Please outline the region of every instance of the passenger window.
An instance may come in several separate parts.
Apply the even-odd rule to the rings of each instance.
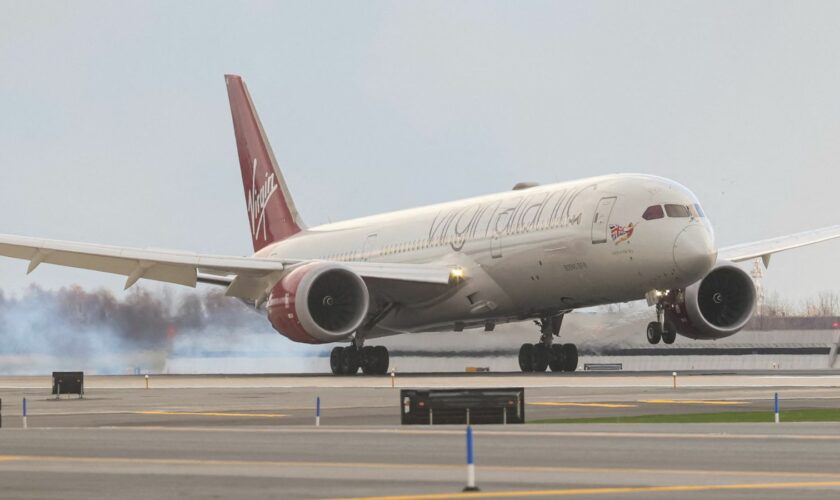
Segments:
[[[663,209],[661,205],[655,205],[648,207],[645,211],[643,215],[643,219],[648,220],[660,219],[664,217]]]
[[[691,216],[690,212],[687,206],[683,205],[671,204],[665,204],[665,210],[668,216],[668,217],[681,218],[687,218]]]

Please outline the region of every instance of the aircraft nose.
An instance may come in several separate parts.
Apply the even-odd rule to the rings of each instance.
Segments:
[[[675,265],[686,277],[695,281],[705,276],[715,263],[717,254],[712,235],[708,228],[700,224],[691,224],[678,234],[674,242],[673,254]]]

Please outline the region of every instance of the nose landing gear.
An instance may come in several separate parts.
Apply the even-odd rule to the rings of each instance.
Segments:
[[[653,345],[657,344],[661,341],[669,345],[675,343],[677,332],[675,325],[666,319],[664,322],[662,321],[663,309],[662,302],[656,304],[657,320],[649,323],[647,327],[646,334],[648,342]]]
[[[541,336],[540,341],[535,344],[523,344],[520,349],[518,359],[521,372],[544,372],[548,368],[556,372],[561,371],[572,372],[576,370],[578,363],[578,352],[575,344],[553,344],[553,337],[558,336],[562,322],[563,314],[545,317],[535,323],[540,326]]]

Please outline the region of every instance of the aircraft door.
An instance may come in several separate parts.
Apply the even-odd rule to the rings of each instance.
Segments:
[[[491,257],[495,259],[502,257],[502,248],[501,239],[500,235],[494,235],[491,240]]]
[[[609,228],[608,223],[613,208],[616,201],[616,197],[606,197],[600,199],[596,207],[593,219],[591,234],[593,244],[605,243],[607,241]]]
[[[361,260],[366,261],[372,256],[374,256],[378,248],[377,249],[378,233],[374,233],[368,235],[362,250],[361,256]]]

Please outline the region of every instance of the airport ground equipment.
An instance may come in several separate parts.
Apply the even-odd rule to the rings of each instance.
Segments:
[[[401,421],[402,425],[490,424],[525,423],[525,399],[524,388],[487,388],[485,389],[440,389],[436,390],[420,389],[404,389],[400,391],[401,411]]]
[[[53,382],[52,387],[52,394],[56,396],[58,400],[62,394],[78,394],[80,399],[84,397],[84,372],[52,372],[52,378]]]

